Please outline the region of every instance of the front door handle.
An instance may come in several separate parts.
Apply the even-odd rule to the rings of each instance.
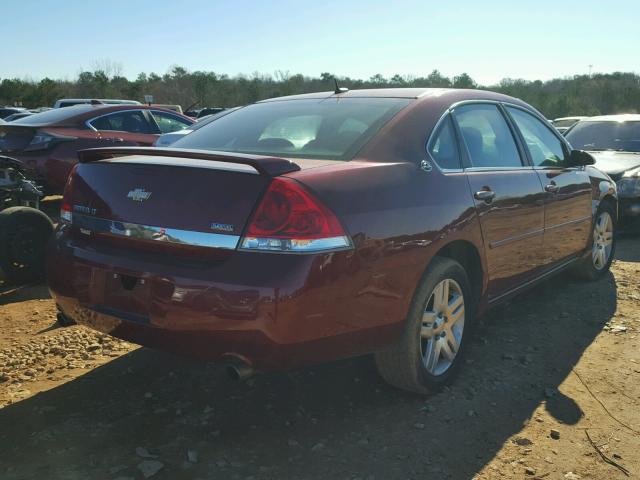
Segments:
[[[477,191],[474,195],[475,199],[489,203],[493,200],[495,196],[495,192],[491,190],[479,190],[481,191]]]
[[[551,193],[557,193],[557,192],[559,189],[558,185],[554,182],[551,183],[545,186],[545,191]]]

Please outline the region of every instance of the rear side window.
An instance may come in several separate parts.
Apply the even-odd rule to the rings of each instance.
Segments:
[[[167,113],[163,112],[156,111],[152,111],[151,114],[157,125],[159,130],[162,134],[184,129],[192,124],[183,119]]]
[[[398,112],[413,100],[402,98],[323,98],[264,102],[244,107],[221,117],[173,144],[176,148],[190,148],[300,158],[311,158],[337,160],[349,160]]]
[[[504,117],[496,105],[490,104],[472,104],[457,107],[454,113],[473,167],[521,167],[522,163],[514,138]]]
[[[111,131],[121,131],[133,133],[142,133],[144,134],[153,133],[144,115],[141,111],[137,110],[135,111],[124,111],[106,115],[98,118],[90,122],[91,126],[98,130]]]
[[[455,135],[451,118],[448,114],[446,119],[441,123],[428,145],[428,150],[431,156],[438,165],[444,169],[457,169],[461,167],[459,154]]]
[[[535,166],[554,167],[561,167],[565,165],[565,153],[561,142],[550,130],[544,123],[532,115],[520,109],[510,107],[506,107],[521,133],[524,139],[533,163]]]

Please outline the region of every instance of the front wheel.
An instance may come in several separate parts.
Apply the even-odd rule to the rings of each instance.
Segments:
[[[459,263],[449,258],[436,257],[430,265],[417,288],[402,334],[389,348],[375,354],[376,364],[381,375],[388,383],[400,388],[419,393],[428,393],[438,389],[448,382],[458,369],[465,347],[473,316],[474,304],[467,274]]]
[[[592,240],[590,255],[581,260],[575,271],[578,276],[587,280],[594,280],[602,276],[608,272],[614,257],[616,244],[617,223],[616,218],[616,211],[612,204],[608,202],[602,202],[597,210],[593,227]]]

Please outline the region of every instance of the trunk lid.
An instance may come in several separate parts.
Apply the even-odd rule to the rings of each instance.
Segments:
[[[171,156],[161,154],[149,155],[156,149],[128,149],[142,153],[122,157],[108,158],[116,150],[128,150],[124,149],[97,149],[81,152],[81,161],[73,176],[70,192],[65,194],[65,203],[69,205],[73,213],[73,225],[76,236],[86,240],[105,240],[131,247],[147,248],[151,246],[186,251],[207,247],[214,250],[231,252],[236,246],[256,203],[269,185],[271,177],[260,165],[260,159],[255,157],[249,159],[230,155],[208,153],[199,155],[192,152],[170,152]],[[265,163],[282,167],[291,163],[283,159],[268,158]]]

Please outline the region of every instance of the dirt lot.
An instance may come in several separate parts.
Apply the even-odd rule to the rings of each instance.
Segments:
[[[14,291],[5,289],[0,298],[0,479],[15,479],[169,479],[494,479],[511,478],[580,479],[640,478],[640,238],[622,238],[612,274],[594,284],[579,283],[564,274],[482,318],[463,371],[451,387],[426,399],[386,387],[367,357],[293,372],[260,376],[243,383],[228,380],[220,367],[196,363],[101,336],[81,327],[57,328],[54,307],[44,286],[33,286]],[[607,463],[598,452],[630,473]]]

